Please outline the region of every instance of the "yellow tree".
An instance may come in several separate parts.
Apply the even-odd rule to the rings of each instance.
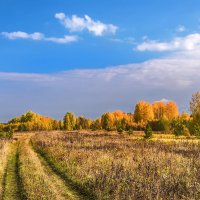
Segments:
[[[150,103],[143,101],[141,101],[137,103],[135,107],[134,116],[136,122],[143,122],[147,123],[146,122],[154,119],[154,115],[152,105]]]
[[[102,128],[106,130],[110,131],[115,129],[115,115],[114,117],[113,113],[107,112],[108,113],[104,113],[101,118]]]
[[[152,104],[154,116],[154,119],[158,120],[163,118],[165,113],[166,105],[164,102],[160,101],[161,102],[155,102]]]
[[[172,101],[170,101],[166,104],[165,115],[169,121],[170,120],[171,120],[177,117],[178,117],[178,108],[176,103]]]
[[[191,120],[191,115],[185,112],[184,112],[180,114],[179,113],[179,118],[183,119],[184,120]]]
[[[120,110],[115,110],[117,111],[113,112],[113,114],[115,117],[115,118],[117,121],[123,119],[121,118],[125,118],[123,117],[127,114],[126,113]]]

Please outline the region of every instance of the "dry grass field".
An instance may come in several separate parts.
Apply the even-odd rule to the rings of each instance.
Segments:
[[[64,134],[56,133],[37,134],[32,140],[35,148],[64,178],[66,176],[87,193],[94,195],[96,199],[200,199],[200,143],[194,139],[189,140],[183,137],[175,140],[174,136],[169,135],[162,138],[161,135],[155,135],[154,139],[149,141],[143,140],[141,133],[132,136],[126,135],[121,135],[109,133],[62,133]]]
[[[78,132],[67,132],[55,131],[53,132],[23,133],[19,134],[15,134],[15,140],[6,141],[4,140],[0,141],[0,199],[12,200],[25,199],[37,200],[42,199],[54,200],[67,199],[71,200],[80,199],[87,200],[92,199],[107,200],[111,199],[122,200],[136,200],[185,199],[200,199],[200,143],[197,139],[183,137],[179,138],[169,135],[155,134],[152,140],[144,140],[141,132],[131,134],[119,134],[112,132],[90,132],[86,131]]]

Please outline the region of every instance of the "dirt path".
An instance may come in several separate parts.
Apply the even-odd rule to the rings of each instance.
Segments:
[[[44,199],[51,200],[76,200],[83,199],[80,194],[71,188],[67,186],[66,181],[56,174],[44,159],[34,151],[32,147],[29,143],[30,139],[32,135],[25,135],[19,134],[16,136],[17,142],[12,142],[10,152],[8,156],[8,160],[4,175],[3,188],[3,200],[27,200],[25,199],[36,200]]]
[[[51,182],[51,186],[52,188],[58,196],[60,198],[58,198],[59,200],[61,199],[65,200],[63,199],[75,200],[82,199],[78,193],[67,186],[64,180],[54,173],[54,171],[50,168],[48,164],[43,158],[39,156],[41,164],[42,164],[44,172],[48,177],[48,178]]]
[[[23,155],[27,156],[29,160],[29,164],[31,163],[33,169],[35,166],[34,172],[37,176],[42,178],[43,179],[42,184],[43,182],[44,186],[49,187],[47,192],[47,196],[45,198],[49,195],[50,195],[49,198],[54,199],[63,200],[67,199],[68,200],[75,200],[80,199],[78,194],[74,191],[67,187],[64,181],[58,176],[57,176],[44,160],[34,151],[29,143],[30,137],[24,140],[20,140],[23,142],[23,146],[21,154],[22,158],[23,156]],[[38,186],[34,185],[36,189],[36,193],[38,190]],[[48,195],[48,191],[51,191],[51,194],[49,194]],[[42,191],[40,192],[44,192],[46,191]],[[23,161],[24,160],[20,161],[23,162]],[[38,184],[41,185],[41,184],[42,183]]]

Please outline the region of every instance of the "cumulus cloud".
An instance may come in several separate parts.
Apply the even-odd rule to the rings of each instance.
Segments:
[[[47,37],[43,34],[38,32],[32,33],[28,33],[20,31],[16,31],[18,32],[2,32],[1,34],[8,39],[12,40],[21,39],[25,39],[41,41],[48,41],[56,43],[64,44],[78,41],[78,37],[73,35],[65,35],[65,36],[60,38],[58,37]]]
[[[59,20],[64,26],[67,29],[71,32],[80,32],[84,30],[86,30],[95,35],[96,36],[101,36],[105,34],[115,34],[118,28],[118,27],[112,24],[107,24],[103,23],[100,21],[95,21],[90,17],[88,15],[84,15],[84,17],[79,17],[76,15],[72,15],[71,18],[67,16],[63,13],[56,13],[55,16],[55,18]]]
[[[147,40],[138,45],[137,46],[135,50],[142,51],[160,51],[158,52],[165,51],[186,51],[199,50],[200,48],[200,34],[196,33],[194,34],[190,34],[184,37],[177,37],[172,40],[173,41],[166,42],[162,42],[154,40]]]
[[[84,115],[88,117],[95,118],[104,112],[119,109],[129,112],[133,112],[135,103],[140,100],[144,100],[152,102],[162,98],[164,102],[167,99],[174,100],[178,103],[181,111],[187,111],[190,98],[193,92],[199,90],[200,80],[200,50],[178,53],[173,55],[140,63],[109,67],[102,69],[87,69],[73,70],[51,74],[8,73],[0,72],[0,84],[7,87],[0,87],[1,98],[0,99],[0,121],[5,121],[12,117],[30,109],[40,113],[61,119],[67,111],[73,111],[77,115]]]

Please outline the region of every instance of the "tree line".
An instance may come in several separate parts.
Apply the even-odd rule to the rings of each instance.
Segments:
[[[74,113],[68,111],[62,120],[56,120],[50,117],[46,117],[31,111],[23,114],[22,116],[11,119],[8,123],[4,124],[0,124],[0,132],[25,131],[41,131],[60,130],[64,130],[68,131],[77,130],[87,129],[96,130],[117,131],[120,133],[127,131],[131,133],[136,130],[144,130],[148,127],[150,129],[154,131],[171,132],[177,135],[196,135],[200,136],[200,92],[196,92],[198,93],[193,94],[192,98],[190,102],[190,108],[191,114],[183,113],[179,113],[177,104],[172,101],[166,103],[161,101],[151,103],[143,101],[139,101],[135,106],[133,113],[127,113],[120,110],[113,112],[106,112],[100,117],[94,120],[89,119],[82,116],[76,117]]]

